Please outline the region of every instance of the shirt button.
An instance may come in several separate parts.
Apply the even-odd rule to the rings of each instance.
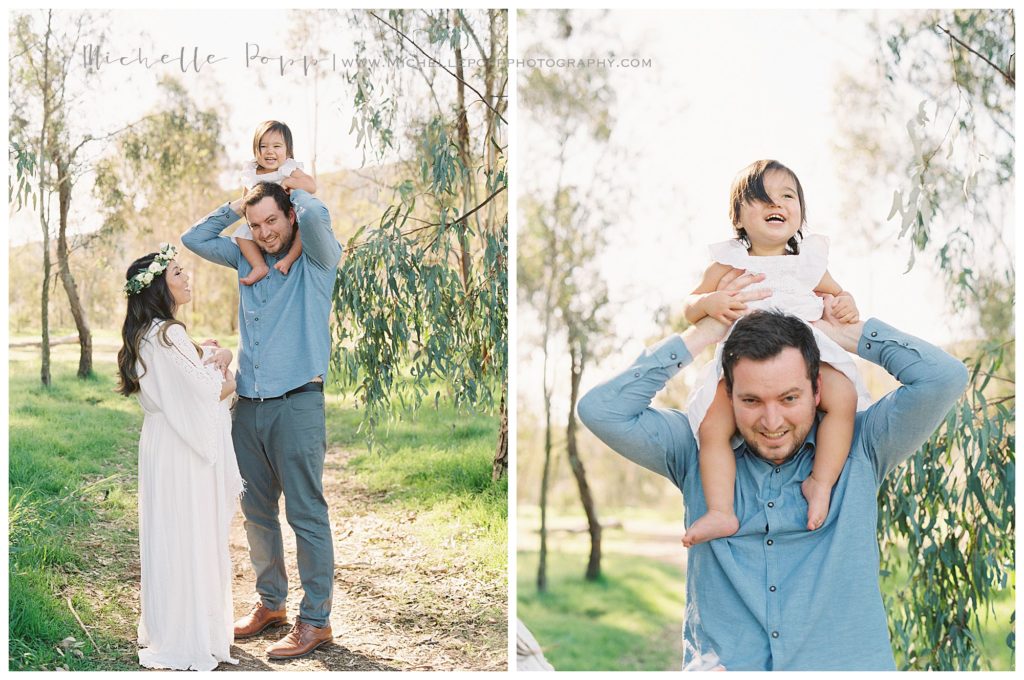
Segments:
[[[259,341],[255,341],[255,345],[259,346],[258,345],[260,344]]]
[[[258,370],[259,366],[257,363],[255,366],[256,370],[257,368]]]
[[[776,592],[777,589],[776,586],[772,585],[774,586],[770,586],[769,590],[772,592]]]
[[[781,472],[781,468],[780,467],[776,467],[774,470],[775,473],[779,473]]]
[[[678,356],[674,353],[673,352],[670,356],[670,359],[675,360],[677,357]]]
[[[683,362],[682,364],[681,362],[677,364],[677,368],[682,368],[683,366]]]
[[[779,636],[780,635],[778,631],[773,631],[771,635],[772,635],[772,637],[777,639]]]
[[[259,317],[255,317],[255,321],[259,321]]]
[[[640,373],[639,372],[635,372],[634,375],[634,377],[640,377]]]
[[[768,508],[774,508],[774,502],[770,502],[767,504]]]
[[[871,343],[869,342],[867,343],[866,344],[866,349],[871,349]]]
[[[871,335],[870,333],[871,337],[875,337],[877,336],[877,332],[873,331],[872,330]]]
[[[768,538],[767,543],[768,546],[772,546],[774,543],[775,542],[771,539],[769,539]]]

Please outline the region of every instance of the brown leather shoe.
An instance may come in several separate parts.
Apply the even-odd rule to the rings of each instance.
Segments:
[[[290,659],[305,656],[323,644],[333,640],[333,635],[329,624],[322,628],[318,628],[297,619],[292,630],[282,639],[267,648],[266,653],[270,659]]]
[[[287,624],[287,615],[285,609],[277,610],[269,610],[261,601],[254,605],[248,614],[234,622],[234,636],[235,640],[250,638],[258,635],[270,626],[279,626]]]

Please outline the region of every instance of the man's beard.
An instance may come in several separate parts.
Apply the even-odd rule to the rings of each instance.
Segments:
[[[282,247],[273,253],[270,253],[263,244],[262,242],[257,242],[261,249],[266,254],[274,255],[276,257],[281,258],[291,250],[297,230],[297,226],[293,224],[291,231],[291,235],[286,241],[279,238],[279,242]]]
[[[795,433],[793,447],[783,458],[768,458],[756,442],[756,436],[748,439],[741,431],[740,434],[749,450],[758,458],[773,465],[780,465],[792,459],[800,450],[805,442],[812,427],[818,416],[816,413],[814,418],[804,431]]]

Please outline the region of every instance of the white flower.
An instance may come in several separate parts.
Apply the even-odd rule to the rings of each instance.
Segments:
[[[153,272],[147,271],[141,275],[141,281],[147,286],[152,283],[154,276]]]
[[[148,267],[148,271],[154,274],[160,273],[164,269],[164,265],[157,261],[153,261]]]

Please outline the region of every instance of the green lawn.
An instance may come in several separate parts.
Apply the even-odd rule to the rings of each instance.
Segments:
[[[96,358],[97,377],[86,382],[76,379],[77,346],[61,346],[54,350],[52,387],[47,390],[39,386],[37,350],[11,351],[10,371],[9,592],[10,670],[138,670],[135,654],[136,601],[133,586],[138,576],[136,497],[137,444],[142,415],[136,400],[115,394],[114,364],[108,352]],[[427,542],[458,541],[467,561],[462,567],[478,577],[505,580],[507,555],[507,483],[492,484],[490,474],[497,418],[460,414],[442,403],[437,411],[430,407],[397,423],[370,453],[356,429],[360,415],[337,395],[329,395],[327,427],[332,446],[342,446],[356,453],[348,467],[371,489],[380,490],[381,513],[417,512],[416,528]],[[58,649],[68,636],[84,645]],[[76,613],[92,633],[95,646],[75,619]]]
[[[558,670],[678,670],[681,659],[681,629],[684,609],[685,577],[682,569],[664,558],[658,559],[640,554],[638,542],[630,540],[629,533],[619,529],[606,530],[606,547],[602,566],[603,578],[597,583],[586,583],[582,577],[586,562],[586,535],[557,533],[549,541],[549,551],[557,545],[558,552],[548,552],[548,592],[539,595],[535,584],[537,565],[536,538],[537,514],[531,506],[520,512],[517,569],[517,614],[535,636],[549,661]],[[982,651],[982,670],[1013,670],[1013,655],[1005,640],[1012,630],[1010,619],[1016,605],[1012,577],[1010,586],[993,600],[993,613],[982,612],[978,634]],[[554,513],[549,519],[552,525],[584,526],[585,520]],[[649,521],[648,515],[603,508],[605,518],[637,516]],[[884,591],[893,592],[900,576],[895,574],[882,583]],[[662,520],[670,530],[675,525]]]
[[[685,584],[680,568],[662,561],[610,553],[602,561],[603,577],[595,583],[585,582],[582,577],[586,562],[586,555],[548,552],[548,591],[538,594],[535,584],[538,554],[534,552],[519,552],[517,563],[518,618],[526,624],[540,644],[547,659],[559,671],[584,670],[678,670],[682,658],[681,635]]]

